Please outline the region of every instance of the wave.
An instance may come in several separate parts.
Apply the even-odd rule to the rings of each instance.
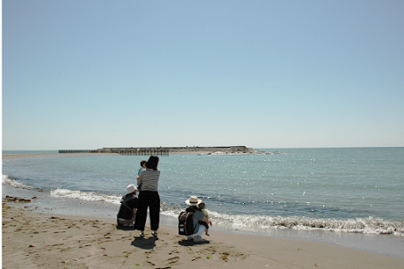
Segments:
[[[24,184],[19,181],[16,180],[7,175],[2,175],[2,184],[6,184],[12,187],[17,188],[28,189],[28,190],[32,189],[32,187]]]
[[[313,231],[327,231],[353,233],[374,234],[385,234],[397,236],[404,236],[404,221],[397,221],[371,217],[350,219],[341,219],[331,218],[327,219],[323,218],[293,217],[271,216],[253,215],[238,215],[224,214],[212,211],[209,211],[209,216],[215,225],[228,227],[234,229],[251,229],[264,231],[270,229],[287,229]],[[161,211],[164,215],[177,218],[179,213],[185,209],[185,208],[178,205],[172,206],[166,203],[162,203]]]
[[[212,212],[210,214],[212,221],[219,225],[229,226],[236,229],[249,228],[264,230],[267,229],[282,229],[305,230],[316,230],[351,233],[376,234],[386,234],[398,236],[404,236],[404,221],[397,221],[371,217],[348,219],[341,219],[331,218],[327,219],[323,218],[296,217],[269,216],[255,215],[235,215]]]
[[[397,236],[404,236],[404,221],[399,221],[373,217],[349,218],[345,219],[339,218],[314,218],[299,216],[277,216],[224,214],[210,210],[209,215],[215,225],[229,227],[235,229],[252,229],[264,231],[268,229],[282,229],[327,231],[353,233],[374,234],[385,234]],[[95,192],[74,191],[70,190],[58,188],[50,191],[50,195],[55,198],[63,198],[78,199],[93,202],[104,202],[116,205],[120,204],[121,196]],[[161,202],[161,214],[176,218],[181,211],[185,210],[186,206],[167,202]],[[7,184],[16,188],[32,189],[32,188],[3,174],[3,184]]]
[[[111,195],[95,192],[87,192],[76,190],[74,191],[66,189],[57,188],[49,191],[51,197],[58,198],[65,198],[78,199],[93,202],[101,201],[117,205],[121,204],[120,203],[121,196]],[[2,184],[6,184],[12,187],[26,189],[31,190],[35,189],[33,187],[26,185],[19,181],[14,179],[7,175],[2,175]]]
[[[95,202],[100,201],[110,203],[115,205],[119,205],[121,197],[120,196],[103,194],[103,193],[92,192],[88,192],[78,191],[80,190],[73,191],[65,189],[61,189],[57,188],[58,189],[52,190],[51,189],[50,194],[52,197],[59,198],[65,198],[78,199],[82,200]]]

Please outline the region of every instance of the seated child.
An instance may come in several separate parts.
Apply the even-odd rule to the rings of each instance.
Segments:
[[[122,197],[121,201],[121,205],[117,216],[117,220],[118,228],[127,227],[133,227],[134,225],[137,209],[138,198],[136,196],[138,190],[135,185],[132,184],[127,186],[127,194]]]
[[[208,213],[206,209],[206,206],[204,202],[203,202],[199,204],[199,208],[204,214],[205,215],[203,221],[205,223],[200,223],[203,224],[206,228],[206,232],[204,233],[208,236],[210,236],[210,234],[208,232],[209,227],[208,225],[209,223],[211,227],[212,225],[212,223],[209,218]]]

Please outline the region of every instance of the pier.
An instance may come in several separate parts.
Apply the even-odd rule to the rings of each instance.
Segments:
[[[166,148],[102,148],[104,149],[90,150],[59,150],[58,152],[61,154],[85,153],[95,153],[93,154],[102,153],[108,153],[124,155],[134,155],[138,156],[157,155],[164,156],[164,155],[168,156],[170,151]]]
[[[64,153],[62,154],[69,153],[95,153],[98,151],[94,150],[59,150],[59,153]]]
[[[117,153],[121,155],[127,155],[144,156],[157,155],[164,156],[168,156],[169,154],[169,150],[164,148],[139,148],[135,149],[129,148],[125,148],[123,149],[119,149],[114,151],[113,153]]]

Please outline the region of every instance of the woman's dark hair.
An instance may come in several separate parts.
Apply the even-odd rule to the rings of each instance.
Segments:
[[[140,163],[140,165],[142,168],[144,164],[148,162],[146,160],[142,160]]]
[[[146,167],[153,170],[157,170],[158,162],[159,162],[159,158],[156,156],[150,156],[150,157],[146,164]]]

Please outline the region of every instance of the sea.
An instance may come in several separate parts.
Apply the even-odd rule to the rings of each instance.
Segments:
[[[404,147],[390,148],[329,148],[275,149],[261,148],[262,154],[228,154],[220,152],[209,154],[172,154],[160,157],[159,167],[161,174],[159,181],[162,224],[176,225],[178,214],[186,208],[185,200],[194,194],[205,202],[213,225],[209,232],[213,235],[217,231],[308,240],[328,243],[404,258]],[[57,151],[3,151],[3,154],[43,153],[43,156],[2,160],[2,195],[18,195],[27,198],[35,197],[30,205],[31,210],[48,213],[116,218],[120,200],[128,184],[136,184],[136,178],[141,160],[147,160],[149,156],[57,154],[49,157],[44,153],[57,153]]]

